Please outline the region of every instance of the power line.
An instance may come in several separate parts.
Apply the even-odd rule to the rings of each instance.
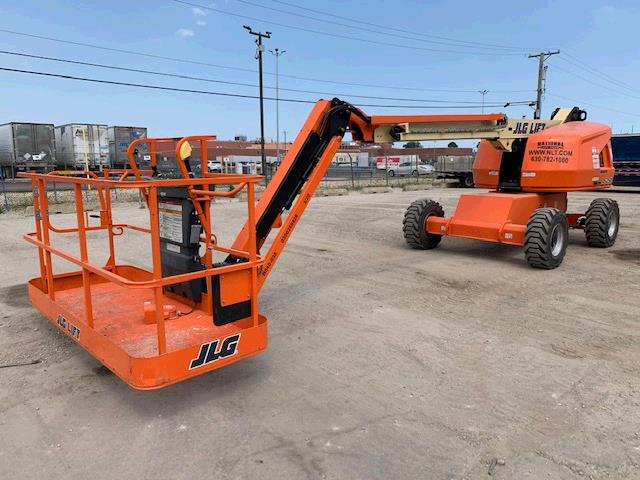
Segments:
[[[257,88],[257,84],[215,79],[178,74],[174,74],[143,69],[139,69],[106,64],[59,58],[4,50],[0,50],[0,54],[58,62],[63,63],[123,71],[153,75],[174,78],[238,86]],[[345,93],[308,90],[279,87],[280,90],[301,93],[307,93],[330,96],[347,97],[380,100],[386,100],[416,102],[452,104],[479,104],[482,102],[430,99],[422,99],[399,97],[370,96]],[[274,90],[277,87],[265,86],[266,89]],[[522,102],[517,101],[508,103],[517,104]]]
[[[336,13],[329,13],[302,6],[282,0],[272,0],[272,2],[296,8],[301,10],[323,15],[333,19],[338,18],[354,23],[358,23],[366,25],[403,33],[407,33],[426,38],[431,38],[464,44],[481,46],[525,51],[536,50],[530,47],[524,48],[507,46],[480,42],[460,40],[447,37],[433,35],[402,29],[395,28],[391,26],[378,24],[361,20],[353,20],[346,17],[334,15]]]
[[[4,33],[43,40],[72,45],[144,57],[160,60],[204,66],[245,72],[256,73],[253,69],[216,64],[195,60],[160,55],[117,48],[108,47],[100,45],[74,41],[34,34],[4,29],[0,29],[0,33]],[[373,88],[412,91],[460,93],[475,93],[476,90],[443,89],[431,88],[421,88],[397,86],[389,86],[377,84],[371,84],[322,79],[286,74],[281,74],[280,77],[313,82],[340,85]],[[534,90],[492,90],[492,93],[526,93]],[[275,76],[275,73],[265,72],[263,72],[267,75]]]
[[[36,75],[88,82],[134,87],[188,93],[206,94],[211,95],[252,99],[258,99],[259,97],[255,95],[240,94],[189,89],[152,85],[107,80],[53,73],[0,67],[0,71],[5,71],[19,73]],[[295,99],[279,99],[284,101],[309,104],[315,102]],[[275,98],[265,97],[268,100],[275,100]]]
[[[247,20],[256,21],[289,29],[331,37],[355,41],[375,45],[406,49],[440,53],[463,54],[486,56],[504,55],[515,56],[522,56],[522,53],[504,53],[468,52],[456,50],[446,50],[384,42],[323,31],[297,26],[282,23],[270,20],[229,12],[205,5],[190,2],[182,0],[171,0],[172,2],[202,9]]]
[[[332,16],[332,20],[321,19],[313,16],[289,11],[264,5],[247,0],[234,0],[243,4],[302,18],[308,19],[326,24],[330,24],[342,27],[354,28],[354,25],[339,22],[334,19],[337,18],[356,24],[358,29],[376,34],[433,44],[458,47],[472,48],[488,50],[497,50],[495,49],[521,51],[524,53],[524,49],[518,47],[494,45],[485,45],[474,42],[468,42],[452,39],[446,39],[447,41],[428,40],[424,38],[416,38],[416,36],[424,36],[420,34],[402,31],[405,34],[390,33],[388,28],[381,25],[370,24],[361,21],[348,19],[349,18]],[[377,29],[364,27],[361,25],[371,25],[377,27]],[[409,33],[415,36],[407,36],[406,33]],[[397,28],[392,30],[400,31]],[[311,9],[305,9],[304,10],[311,11]]]
[[[577,62],[570,59],[564,58],[563,60],[569,65],[574,68],[579,68],[583,72],[596,78],[601,81],[605,81],[610,85],[618,89],[623,88],[625,92],[622,94],[629,95],[626,91],[631,91],[631,92],[640,93],[640,91],[623,83],[618,81],[607,75],[596,70],[591,70],[590,67],[582,62]]]
[[[556,69],[561,71],[590,84],[598,87],[608,91],[613,94],[622,95],[627,97],[636,99],[640,99],[640,96],[636,96],[622,91],[613,91],[611,87],[599,83],[591,80],[580,75],[572,71],[559,66],[556,63],[552,66]]]
[[[586,78],[576,73],[572,70],[566,69],[554,63],[554,68],[580,79],[592,85],[596,86],[616,95],[621,95],[635,99],[640,99],[639,95],[634,95],[627,92],[630,91],[638,94],[640,91],[596,69],[583,62],[572,55],[566,54],[569,58],[558,57],[572,67],[576,68],[580,68],[582,72],[591,75],[599,80],[607,82],[610,85],[604,85],[594,81],[590,78]],[[628,91],[624,91],[618,90],[621,88]]]
[[[187,60],[185,59],[135,51],[111,47],[107,47],[99,45],[82,42],[68,40],[40,35],[4,29],[0,29],[0,32],[4,33],[33,38],[67,44],[109,51],[134,55],[162,60],[166,60],[175,62],[191,64],[226,69],[255,73],[255,70],[246,68],[228,66],[193,60]]]
[[[46,72],[0,67],[0,71],[4,71],[18,73],[59,78],[63,79],[132,87],[185,93],[202,94],[217,96],[241,98],[246,99],[259,99],[259,96],[255,95],[219,92],[153,85],[99,79]],[[365,107],[388,108],[427,109],[466,109],[481,108],[476,105],[391,105],[375,104],[358,104],[358,106]],[[297,99],[279,98],[280,101],[305,104],[315,104],[317,101]],[[275,97],[264,97],[265,100],[275,101]],[[487,106],[494,107],[501,107],[504,105],[496,104]]]
[[[631,86],[609,75],[594,68],[570,54],[566,53],[566,55],[569,59],[563,57],[563,61],[579,65],[582,68],[589,71],[594,75],[598,76],[603,79],[626,89],[637,92],[636,87]]]
[[[587,105],[599,109],[611,111],[617,113],[631,116],[636,117],[640,117],[640,113],[634,113],[622,111],[615,109],[594,104],[562,96],[547,92],[546,94],[553,97],[577,103],[581,105]]]

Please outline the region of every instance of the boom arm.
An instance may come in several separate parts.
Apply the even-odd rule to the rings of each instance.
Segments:
[[[256,208],[256,239],[258,251],[262,247],[273,228],[280,228],[265,257],[265,261],[258,275],[259,288],[264,283],[340,146],[345,133],[349,130],[355,140],[367,143],[380,143],[415,140],[468,139],[488,139],[498,150],[510,151],[513,141],[562,123],[586,118],[584,111],[577,109],[557,109],[550,120],[509,119],[503,114],[435,115],[408,115],[368,116],[360,110],[346,102],[335,99],[318,101],[281,164],[266,188]],[[234,242],[233,248],[246,250],[248,239],[246,225]],[[236,262],[240,259],[229,256],[225,262]],[[286,209],[290,212],[282,222],[282,215]]]

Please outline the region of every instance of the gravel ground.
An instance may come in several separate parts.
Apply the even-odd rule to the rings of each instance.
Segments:
[[[621,205],[622,225],[617,244],[609,250],[587,248],[582,232],[572,232],[564,264],[552,272],[527,268],[520,248],[446,237],[438,249],[426,252],[407,249],[401,234],[402,214],[412,200],[426,196],[437,199],[450,214],[462,189],[434,189],[429,191],[314,198],[262,293],[260,310],[270,319],[270,345],[267,353],[159,391],[135,392],[60,333],[29,306],[24,283],[36,274],[36,251],[19,237],[33,227],[33,219],[10,214],[0,215],[0,364],[39,359],[38,364],[0,369],[0,478],[189,479],[201,477],[221,479],[464,479],[620,479],[640,477],[640,194],[612,193]],[[234,230],[245,207],[238,203],[222,203],[214,209],[223,244]],[[120,240],[121,259],[147,266],[148,245],[138,233]],[[132,205],[116,208],[117,218],[141,221],[148,213]],[[583,210],[597,194],[571,194],[569,207]],[[104,241],[93,234],[93,259],[101,260]],[[54,216],[56,224],[70,225],[75,216],[64,214]]]

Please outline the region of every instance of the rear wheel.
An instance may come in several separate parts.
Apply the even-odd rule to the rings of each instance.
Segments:
[[[618,203],[614,200],[606,198],[600,198],[592,201],[585,215],[585,233],[588,245],[592,247],[606,248],[611,246],[615,243],[618,233],[620,216]]]
[[[461,182],[463,186],[467,188],[472,188],[474,185],[473,175],[468,175],[464,177]]]
[[[441,240],[442,236],[426,232],[426,222],[428,217],[433,216],[444,217],[444,212],[442,206],[437,202],[427,199],[421,199],[413,202],[408,208],[405,213],[403,221],[403,232],[405,240],[410,247],[416,249],[432,249],[438,246]]]
[[[559,266],[562,262],[565,255],[568,242],[568,222],[565,214],[558,209],[545,207],[535,210],[530,216],[525,233],[525,241],[524,246],[526,262],[533,268],[548,269],[553,269]]]

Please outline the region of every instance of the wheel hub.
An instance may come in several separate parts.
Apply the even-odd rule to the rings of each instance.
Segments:
[[[565,234],[563,229],[559,225],[555,225],[552,231],[551,238],[551,253],[553,257],[557,257],[561,252],[563,248],[565,239],[564,238]]]
[[[617,230],[618,224],[618,216],[615,211],[611,211],[609,215],[608,222],[608,228],[607,233],[610,238],[614,235]]]

